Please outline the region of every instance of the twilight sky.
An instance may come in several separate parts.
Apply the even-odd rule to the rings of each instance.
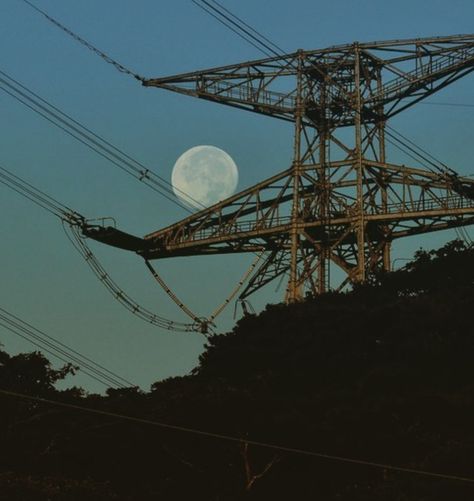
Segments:
[[[20,0],[0,1],[0,68],[169,180],[175,160],[190,147],[205,143],[227,150],[239,167],[239,190],[290,166],[293,136],[290,124],[155,89],[146,89],[131,78],[121,74],[44,20]],[[150,383],[166,377],[187,373],[195,366],[205,341],[197,334],[176,334],[157,329],[134,317],[111,298],[68,242],[57,220],[0,185],[0,214],[2,275],[0,293],[1,306],[146,389]],[[145,77],[157,77],[259,58],[261,54],[187,0],[80,0],[36,0],[37,5],[117,60]],[[114,216],[120,228],[141,236],[186,216],[184,211],[129,177],[0,91],[0,164],[87,216]],[[361,41],[471,33],[474,10],[473,0],[397,0],[334,0],[328,3],[315,0],[221,0],[224,5],[288,51]],[[472,108],[420,105],[399,116],[390,124],[462,174],[474,174],[471,156],[473,123]],[[193,309],[203,315],[210,314],[234,286],[252,260],[251,256],[167,260],[156,264],[164,277]],[[154,284],[138,256],[94,244],[94,250],[117,282],[147,307],[169,317],[184,320],[182,314]],[[446,232],[395,243],[393,259],[408,257],[419,247],[437,247],[456,235]],[[430,99],[434,102],[474,103],[472,74]],[[9,352],[30,351],[33,346],[0,329],[0,341]],[[278,291],[273,283],[252,302],[258,308],[281,298],[284,286]],[[102,387],[80,374],[73,383],[98,391]],[[224,331],[233,325],[233,305],[218,324]],[[401,161],[394,152],[389,160]]]

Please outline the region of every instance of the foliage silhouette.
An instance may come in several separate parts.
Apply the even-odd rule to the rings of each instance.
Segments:
[[[50,397],[91,407],[241,437],[242,445],[157,429],[115,419],[2,398],[0,500],[159,500],[317,499],[351,501],[395,501],[444,500],[464,501],[474,498],[474,485],[433,479],[273,451],[246,445],[246,438],[360,459],[471,477],[474,460],[474,376],[471,308],[474,301],[474,250],[456,240],[435,251],[418,251],[413,261],[397,272],[373,274],[369,282],[343,294],[330,293],[293,305],[269,305],[262,314],[245,317],[227,334],[212,336],[193,374],[155,383],[147,393],[134,388],[107,391],[105,396],[87,394],[78,389],[59,391],[53,385],[74,371],[71,365],[54,371],[48,361],[38,353],[12,357],[0,350],[0,387]]]

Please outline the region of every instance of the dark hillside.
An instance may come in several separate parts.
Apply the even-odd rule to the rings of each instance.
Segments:
[[[472,316],[474,301],[474,251],[455,241],[436,252],[420,252],[402,271],[374,276],[370,283],[345,294],[328,294],[298,304],[269,306],[260,315],[243,318],[230,333],[212,337],[193,374],[156,383],[148,394],[133,389],[109,391],[106,397],[82,394],[79,390],[55,391],[53,383],[71,368],[52,372],[47,360],[37,355],[11,357],[1,352],[0,387],[115,412],[240,437],[241,444],[161,429],[120,420],[1,397],[0,500],[167,500],[314,499],[356,501],[474,500],[474,483],[434,478],[245,445],[248,439],[329,454],[463,477],[474,477],[474,338]]]

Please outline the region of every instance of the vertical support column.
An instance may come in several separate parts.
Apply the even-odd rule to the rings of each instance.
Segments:
[[[328,265],[328,252],[329,238],[324,238],[330,227],[328,219],[329,211],[329,200],[327,166],[327,142],[328,136],[326,82],[321,80],[320,101],[321,116],[318,130],[319,140],[319,160],[320,168],[318,172],[318,179],[323,189],[320,201],[320,205],[319,216],[323,222],[322,229],[323,233],[321,243],[321,250],[318,258],[319,262],[318,283],[318,294],[326,292],[327,287]]]
[[[385,130],[386,124],[384,112],[384,105],[380,104],[377,110],[378,117],[377,128],[379,147],[379,162],[386,164]],[[382,255],[383,269],[386,271],[391,271],[391,242],[385,239],[383,246],[383,257]],[[387,210],[388,199],[387,194],[386,179],[387,177],[384,173],[383,178],[383,184],[381,190],[381,199],[383,211],[386,212]],[[377,71],[377,87],[378,93],[380,96],[383,91],[382,73],[380,67]],[[388,230],[387,226],[384,226],[384,237],[388,236]]]
[[[355,104],[355,154],[354,163],[357,179],[357,200],[356,204],[357,210],[357,219],[356,223],[357,233],[357,272],[356,281],[365,281],[365,269],[366,265],[365,252],[365,227],[364,206],[363,197],[364,193],[363,188],[363,169],[362,146],[362,105],[360,67],[360,51],[358,43],[354,44],[354,82]]]
[[[301,155],[302,120],[304,111],[303,96],[303,75],[302,71],[303,55],[301,50],[298,59],[297,86],[294,147],[294,154],[292,170],[293,184],[293,194],[291,216],[291,222],[290,275],[286,297],[286,302],[290,303],[300,300],[302,297],[301,284],[298,275],[298,256],[299,240],[300,196]]]

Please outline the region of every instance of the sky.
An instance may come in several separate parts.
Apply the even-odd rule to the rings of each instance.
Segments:
[[[239,191],[290,166],[293,139],[291,125],[253,114],[143,86],[119,72],[44,20],[21,0],[0,1],[0,68],[169,180],[175,160],[189,148],[202,144],[215,145],[230,154],[239,168]],[[0,306],[52,335],[146,390],[156,380],[188,373],[195,367],[206,340],[198,334],[168,332],[147,324],[120,307],[96,279],[67,240],[57,219],[0,185],[0,227],[2,232]],[[157,77],[260,58],[261,54],[187,0],[80,0],[37,0],[35,4],[129,68],[146,77]],[[184,211],[126,175],[0,91],[0,164],[88,217],[113,216],[122,230],[141,236],[185,217]],[[349,42],[471,33],[474,10],[473,0],[401,0],[394,2],[375,0],[337,0],[322,2],[315,0],[221,0],[224,5],[286,50],[313,49]],[[471,108],[419,105],[395,118],[391,125],[462,174],[474,174],[470,153],[474,120]],[[252,257],[235,255],[211,258],[173,259],[157,263],[158,270],[183,300],[203,316],[210,314],[230,292],[250,264]],[[183,321],[183,315],[151,279],[140,258],[130,253],[94,244],[93,249],[116,281],[141,303],[167,317]],[[394,245],[393,259],[408,259],[418,247],[437,247],[456,236],[450,231],[419,238],[407,239]],[[432,102],[474,103],[472,74],[432,98]],[[273,283],[252,302],[259,309],[282,298],[284,288]],[[33,350],[33,346],[0,329],[0,341],[10,353]],[[219,321],[219,331],[230,330],[234,323],[232,304]],[[79,374],[72,382],[91,391],[103,391],[98,384]]]

